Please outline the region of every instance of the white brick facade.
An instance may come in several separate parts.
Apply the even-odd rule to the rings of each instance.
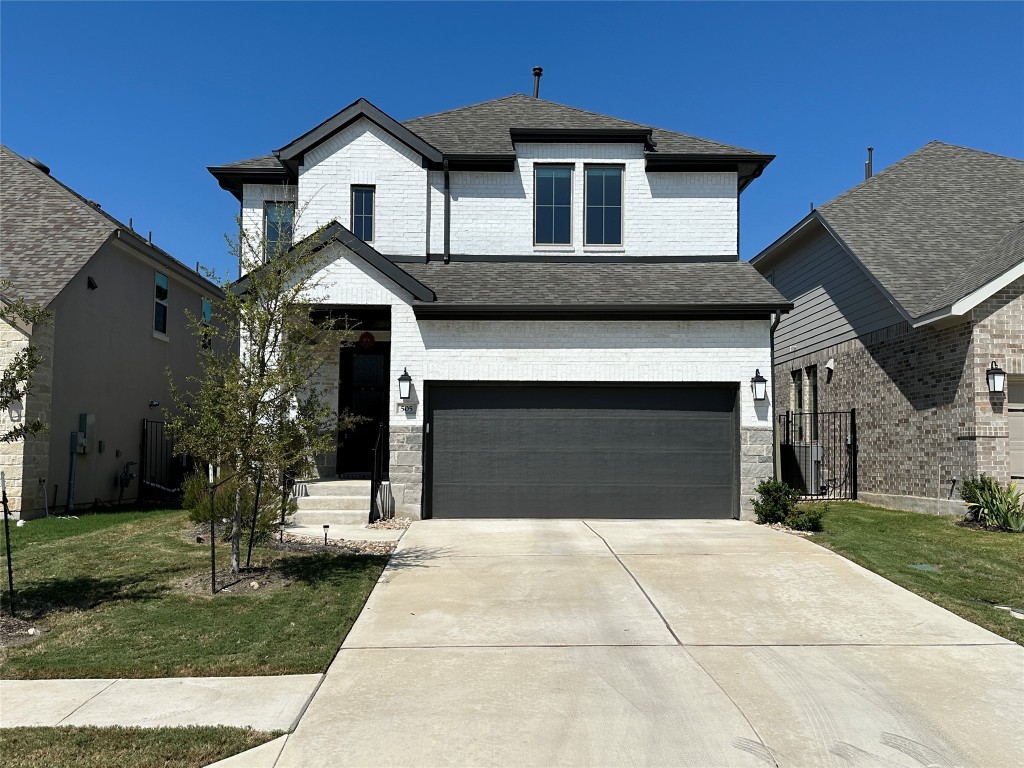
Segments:
[[[451,198],[451,252],[455,254],[492,255],[543,253],[574,254],[620,253],[639,256],[680,256],[737,255],[738,214],[737,177],[735,173],[646,173],[642,147],[638,144],[519,144],[515,172],[509,173],[452,172],[450,176]],[[584,176],[587,165],[621,165],[623,169],[623,246],[584,246]],[[568,246],[534,246],[534,166],[538,164],[572,165],[572,244]],[[431,211],[443,212],[443,173],[431,171]],[[443,251],[443,215],[431,216],[431,253]]]
[[[633,256],[736,256],[738,245],[738,207],[737,174],[729,172],[671,173],[647,172],[641,144],[562,144],[525,143],[517,145],[517,160],[514,172],[451,172],[451,253],[482,255],[564,254],[621,254]],[[426,171],[418,154],[366,119],[355,122],[310,151],[299,168],[296,237],[301,237],[334,220],[351,229],[351,186],[375,186],[374,247],[387,256],[423,256],[444,251],[444,200],[442,171]],[[619,246],[584,246],[584,178],[587,165],[622,165],[623,169],[623,244]],[[534,167],[537,163],[573,166],[572,244],[568,246],[534,246]],[[242,215],[247,231],[261,232],[264,201],[291,199],[282,186],[244,185]]]

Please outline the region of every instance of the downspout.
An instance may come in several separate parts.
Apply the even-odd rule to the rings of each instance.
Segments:
[[[448,159],[443,159],[443,165],[444,187],[444,227],[443,262],[446,264],[450,263],[450,220],[451,208],[450,187],[449,164]]]
[[[776,397],[775,356],[774,334],[781,321],[782,311],[775,311],[770,329],[770,349],[771,385],[772,437],[773,463],[774,477],[777,481],[780,477],[780,471],[778,451],[777,426]]]

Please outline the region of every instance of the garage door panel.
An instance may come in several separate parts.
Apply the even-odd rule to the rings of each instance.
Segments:
[[[430,469],[429,502],[432,515],[440,517],[731,517],[736,505],[737,464],[736,387],[540,386],[508,384],[493,386],[432,385],[428,388]]]
[[[645,519],[714,517],[718,499],[732,490],[729,485],[715,485],[658,486],[649,484],[632,486],[624,495],[621,487],[595,486],[581,486],[554,484],[509,485],[495,484],[487,487],[464,485],[442,485],[434,487],[434,505],[440,510],[456,510],[460,513],[439,517],[527,518],[599,517],[604,518],[638,518]],[[608,494],[612,489],[618,502],[614,507],[608,504]],[[552,499],[559,499],[559,505],[552,504]]]

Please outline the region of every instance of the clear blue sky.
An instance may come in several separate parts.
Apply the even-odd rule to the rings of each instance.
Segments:
[[[1024,157],[1024,3],[796,3],[520,4],[38,3],[0,2],[0,140],[22,155],[34,155],[50,165],[55,176],[143,232],[187,264],[199,261],[223,271],[230,266],[222,234],[232,229],[237,203],[204,168],[265,153],[282,146],[362,95],[399,120],[531,89],[531,66],[544,65],[543,98],[779,155],[742,197],[741,255],[748,259],[806,214],[810,201],[820,204],[861,180],[866,146],[873,145],[878,170],[933,139]]]

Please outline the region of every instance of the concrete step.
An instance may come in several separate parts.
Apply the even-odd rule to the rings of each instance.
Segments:
[[[348,526],[362,526],[368,523],[369,513],[368,509],[360,511],[351,510],[347,511],[309,510],[305,511],[301,510],[292,515],[291,522],[293,526],[312,527],[322,528],[322,524],[329,524],[333,527]]]
[[[367,480],[318,480],[297,484],[297,497],[310,496],[344,496],[363,495],[368,498],[370,492],[371,482]]]
[[[364,510],[368,511],[370,506],[369,493],[364,494],[339,496],[301,496],[296,498],[297,505],[299,510]]]

